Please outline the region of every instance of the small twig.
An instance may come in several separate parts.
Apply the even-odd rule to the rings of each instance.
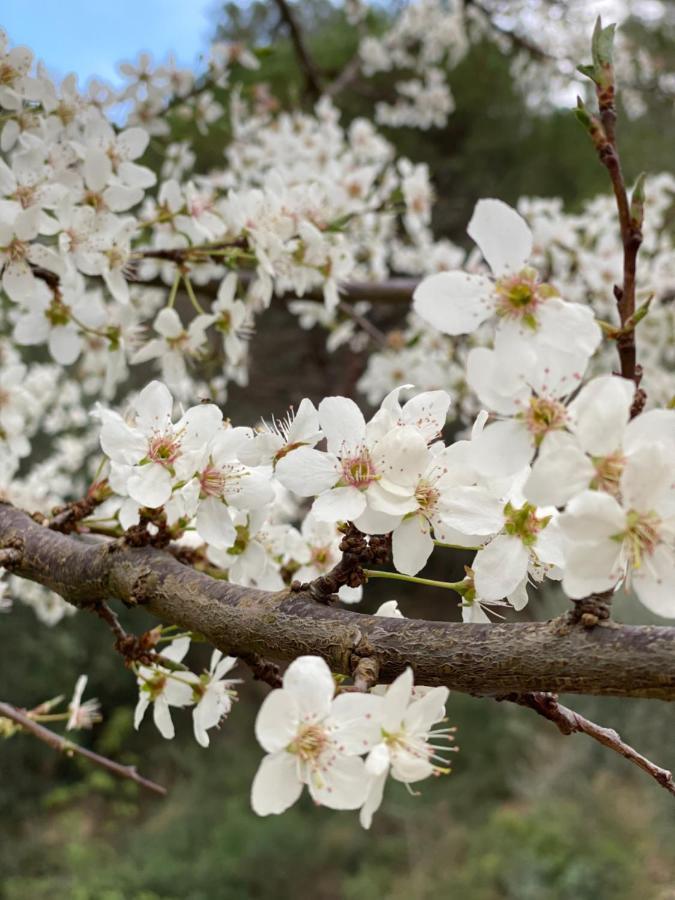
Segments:
[[[183,671],[187,668],[182,664],[166,658],[153,649],[156,645],[160,633],[156,628],[139,635],[128,633],[122,626],[116,613],[105,601],[98,601],[90,607],[96,614],[108,624],[115,638],[114,649],[124,657],[127,667],[136,662],[149,666],[157,665],[175,671]]]
[[[297,57],[304,76],[307,93],[315,99],[319,98],[322,92],[319,71],[308,51],[300,27],[290,6],[285,0],[274,0],[283,21],[286,25]]]
[[[635,321],[636,305],[636,278],[637,256],[642,242],[643,206],[643,175],[638,180],[631,200],[629,200],[621,163],[616,134],[616,88],[612,56],[614,27],[603,28],[599,18],[593,36],[593,65],[581,68],[595,84],[599,117],[589,115],[582,102],[578,101],[578,116],[590,135],[601,163],[607,169],[615,197],[623,249],[623,272],[622,285],[613,287],[621,326],[616,341],[620,362],[621,376],[635,382],[636,396],[631,415],[636,416],[644,406],[646,396],[640,386],[642,372],[636,361]]]
[[[239,658],[251,671],[255,680],[263,681],[273,688],[278,688],[282,686],[282,679],[279,666],[255,653],[240,655]]]
[[[140,775],[134,766],[125,766],[78,745],[55,733],[31,719],[27,712],[16,708],[5,702],[0,702],[0,716],[12,721],[25,731],[31,734],[58,752],[71,756],[79,755],[96,765],[109,771],[119,777],[129,779],[141,786],[162,796],[167,794],[166,788]]]
[[[341,301],[338,305],[338,309],[351,319],[364,331],[371,337],[375,344],[384,349],[389,347],[386,335],[377,326],[347,303]]]
[[[496,698],[500,700],[506,700],[529,708],[555,724],[562,734],[584,733],[625,758],[648,774],[670,793],[675,795],[675,782],[671,772],[656,765],[622,740],[619,734],[613,729],[600,726],[558,702],[557,694],[536,692],[525,694],[512,694]]]
[[[330,97],[335,97],[348,87],[354,81],[361,71],[361,59],[360,52],[357,52],[349,61],[342,70],[328,86],[325,90],[325,94]]]
[[[340,546],[342,556],[339,562],[327,573],[317,578],[307,586],[313,598],[319,602],[327,603],[333,599],[342,586],[359,587],[365,583],[367,577],[362,565],[385,564],[390,556],[390,538],[386,535],[380,536],[372,535],[368,538],[351,523],[347,523]],[[294,581],[293,589],[303,587]]]

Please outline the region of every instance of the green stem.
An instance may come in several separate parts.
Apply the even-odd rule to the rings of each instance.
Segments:
[[[373,578],[383,578],[402,581],[429,586],[452,590],[459,593],[464,584],[464,581],[452,582],[447,582],[417,577],[394,572],[388,572],[364,569],[364,573],[368,579]]]
[[[179,268],[175,275],[170,292],[167,303],[167,308],[171,309],[174,305],[176,298],[179,285],[182,278],[182,274]]]
[[[198,301],[189,277],[187,274],[183,273],[182,277],[190,300],[193,306],[198,313],[198,314],[205,315],[205,310],[201,306]]]
[[[441,548],[445,548],[461,550],[472,551],[477,551],[481,549],[480,547],[468,546],[442,542],[443,541],[434,540],[434,545]]]

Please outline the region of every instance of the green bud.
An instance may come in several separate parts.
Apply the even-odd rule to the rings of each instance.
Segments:
[[[597,18],[591,42],[592,65],[578,65],[578,71],[593,81],[600,89],[604,90],[612,87],[614,82],[613,63],[613,48],[616,25],[612,24],[603,28],[601,18]]]
[[[644,215],[645,192],[644,188],[646,175],[643,171],[637,178],[632,194],[630,204],[630,210],[631,224],[637,228],[641,228],[643,223]]]

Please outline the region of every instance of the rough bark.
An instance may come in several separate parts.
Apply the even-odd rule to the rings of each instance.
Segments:
[[[480,625],[376,617],[316,602],[308,590],[269,592],[227,584],[182,564],[168,552],[151,548],[126,548],[122,542],[93,543],[78,537],[53,532],[13,506],[0,503],[0,546],[20,549],[20,559],[12,564],[13,574],[41,583],[82,609],[104,599],[115,598],[130,606],[141,605],[160,620],[202,633],[215,647],[234,655],[287,661],[307,652],[323,657],[335,672],[351,675],[364,657],[376,662],[380,681],[389,682],[409,664],[420,684],[444,684],[454,690],[489,696],[541,691],[675,700],[675,627],[601,624],[589,630],[563,617],[550,622]]]

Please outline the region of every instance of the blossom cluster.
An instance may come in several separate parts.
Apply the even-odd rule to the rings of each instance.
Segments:
[[[305,784],[315,803],[339,810],[359,809],[362,827],[369,828],[374,814],[381,804],[387,776],[407,785],[450,771],[447,760],[442,754],[451,738],[453,728],[435,727],[444,721],[448,688],[414,688],[412,671],[408,668],[387,688],[366,693],[337,691],[328,665],[318,657],[303,656],[292,662],[284,674],[283,686],[269,693],[259,711],[255,724],[256,737],[267,754],[262,760],[252,786],[251,799],[253,810],[260,815],[281,814],[299,798]]]

